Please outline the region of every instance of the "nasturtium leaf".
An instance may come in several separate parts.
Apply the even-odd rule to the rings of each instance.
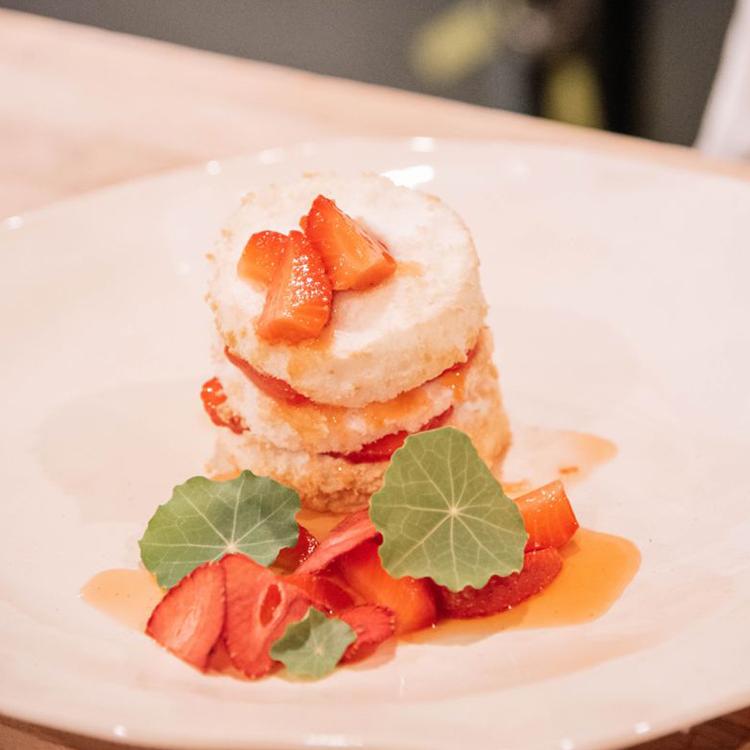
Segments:
[[[319,679],[333,671],[349,645],[356,640],[356,634],[350,626],[341,620],[328,617],[316,609],[311,607],[304,618],[287,626],[283,636],[272,647],[270,653],[272,658],[283,663],[291,674],[306,678]]]
[[[384,539],[379,551],[384,568],[395,577],[429,577],[437,583],[457,592],[467,586],[482,588],[493,575],[505,576],[522,569],[527,535],[521,515],[480,457],[467,434],[453,428],[442,428],[409,436],[402,447],[394,453],[385,475],[382,489],[371,498],[370,517]]]
[[[294,517],[301,505],[296,492],[269,478],[255,476],[251,471],[245,471],[230,481],[214,481],[197,475],[174,488],[171,499],[159,507],[152,517],[140,542],[141,558],[146,568],[153,573],[162,587],[170,587],[201,564],[219,559],[229,553],[243,553],[262,565],[270,565],[276,558],[280,550],[296,543],[300,530]]]

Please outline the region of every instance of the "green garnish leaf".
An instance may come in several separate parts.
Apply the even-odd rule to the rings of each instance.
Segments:
[[[520,512],[484,463],[466,434],[453,428],[442,428],[409,436],[402,447],[394,453],[385,475],[382,489],[371,498],[370,517],[384,538],[379,552],[384,568],[395,577],[427,577],[455,592],[469,586],[481,589],[493,575],[506,576],[522,569],[527,535]]]
[[[295,516],[301,505],[296,492],[269,478],[255,476],[251,471],[243,471],[237,478],[227,481],[214,481],[200,476],[194,477],[175,487],[171,499],[156,510],[139,542],[142,562],[155,575],[161,587],[171,587],[201,564],[219,559],[229,553],[243,553],[262,565],[270,565],[276,558],[280,550],[296,543],[299,531]]]
[[[341,620],[328,617],[318,610],[311,607],[303,619],[288,625],[283,636],[272,647],[270,653],[272,658],[283,663],[291,674],[310,679],[320,679],[333,671],[349,645],[357,638],[354,630],[346,623]]]

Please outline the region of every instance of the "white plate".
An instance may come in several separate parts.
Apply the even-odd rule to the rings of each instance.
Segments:
[[[0,713],[98,737],[186,748],[368,747],[387,748],[589,748],[632,743],[750,703],[750,502],[748,498],[750,205],[750,186],[734,181],[574,151],[528,145],[437,142],[425,138],[408,141],[343,141],[281,149],[116,187],[5,222],[0,260],[4,402],[0,566]],[[635,580],[605,617],[587,625],[500,633],[466,645],[406,644],[386,664],[343,670],[316,685],[294,684],[276,677],[253,684],[197,674],[144,637],[108,619],[76,597],[83,582],[102,569],[137,565],[137,539],[156,504],[167,499],[173,484],[200,470],[210,448],[211,430],[200,409],[196,391],[208,372],[208,314],[203,302],[203,254],[243,190],[310,169],[385,171],[436,193],[458,209],[476,236],[510,417],[528,423],[589,431],[615,440],[620,455],[574,491],[582,524],[628,537],[640,546],[644,562]]]

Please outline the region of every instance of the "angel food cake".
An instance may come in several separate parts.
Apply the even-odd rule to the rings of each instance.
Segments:
[[[492,357],[492,337],[484,322],[486,307],[479,282],[478,261],[470,233],[456,214],[436,197],[396,186],[384,178],[370,175],[353,178],[317,175],[247,195],[209,257],[212,268],[208,299],[216,321],[215,376],[203,386],[204,407],[218,428],[216,450],[209,470],[218,475],[249,469],[259,476],[269,476],[298,491],[303,505],[314,510],[341,512],[365,507],[371,495],[379,489],[390,458],[410,434],[452,425],[468,435],[487,466],[497,466],[510,440]]]

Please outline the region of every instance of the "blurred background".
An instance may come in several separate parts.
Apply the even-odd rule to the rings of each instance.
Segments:
[[[407,89],[662,141],[688,145],[694,144],[719,63],[723,42],[736,0],[387,0],[45,0],[0,0],[2,6],[210,50],[342,77]]]

